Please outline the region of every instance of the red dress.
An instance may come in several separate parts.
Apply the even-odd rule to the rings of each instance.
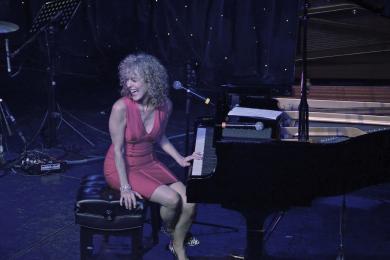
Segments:
[[[125,97],[121,99],[125,102],[127,109],[127,122],[125,132],[125,160],[127,176],[130,184],[134,190],[141,194],[145,198],[149,199],[156,188],[161,185],[174,183],[178,181],[177,179],[165,165],[158,161],[155,155],[153,145],[164,134],[169,114],[167,103],[155,109],[154,116],[154,124],[150,133],[147,133],[141,118],[141,114],[137,104],[130,98]],[[113,144],[111,144],[104,161],[104,173],[106,180],[111,187],[119,190],[120,186],[119,176],[115,164]]]

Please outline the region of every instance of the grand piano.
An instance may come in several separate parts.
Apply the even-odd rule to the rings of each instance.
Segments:
[[[309,141],[298,141],[297,121],[299,100],[291,98],[270,98],[261,94],[257,95],[253,89],[246,90],[228,87],[218,103],[215,116],[200,119],[196,126],[195,151],[203,153],[203,160],[195,160],[189,172],[187,186],[187,197],[190,202],[203,203],[217,203],[227,208],[239,211],[245,217],[247,226],[247,239],[245,259],[262,259],[264,231],[263,226],[265,220],[272,212],[284,211],[293,206],[310,206],[312,200],[319,197],[343,194],[364,187],[390,181],[390,116],[383,115],[383,110],[390,109],[390,103],[316,100],[308,100],[310,109],[309,118]],[[272,112],[279,111],[280,115],[273,119],[235,116],[228,115],[236,107],[267,110]],[[247,129],[260,121],[262,129]],[[229,126],[223,129],[222,125]]]

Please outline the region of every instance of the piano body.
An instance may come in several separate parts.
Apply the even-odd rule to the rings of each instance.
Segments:
[[[390,176],[390,116],[383,115],[382,110],[390,108],[388,103],[309,100],[309,142],[298,142],[297,120],[299,99],[279,98],[264,102],[264,98],[239,94],[225,93],[218,106],[215,118],[200,121],[196,131],[195,151],[203,152],[203,159],[194,161],[187,183],[187,197],[190,202],[205,203],[217,203],[225,207],[239,211],[247,220],[247,236],[246,259],[259,259],[262,253],[263,223],[270,213],[287,209],[292,206],[309,206],[314,198],[341,194],[364,187],[388,181]],[[265,104],[282,111],[281,116],[274,120],[262,120],[265,126],[263,130],[233,129],[218,127],[223,121],[237,123],[237,117],[227,116],[230,109],[235,106],[252,106],[258,103]],[[238,118],[239,122],[257,122],[259,118]],[[240,100],[234,104],[233,100]]]

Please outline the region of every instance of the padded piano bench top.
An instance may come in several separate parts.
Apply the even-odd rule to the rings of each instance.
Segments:
[[[143,200],[137,200],[137,205],[136,209],[129,210],[119,204],[120,195],[119,191],[114,190],[109,187],[102,175],[88,175],[83,178],[80,185],[77,196],[77,201],[75,207],[75,220],[76,224],[93,229],[106,230],[110,230],[114,231],[119,230],[126,230],[135,228],[139,228],[143,226],[145,215]]]

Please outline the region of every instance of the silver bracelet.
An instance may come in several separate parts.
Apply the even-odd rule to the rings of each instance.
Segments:
[[[120,191],[123,192],[131,192],[131,190],[132,190],[130,185],[126,184],[126,185],[120,187]]]

